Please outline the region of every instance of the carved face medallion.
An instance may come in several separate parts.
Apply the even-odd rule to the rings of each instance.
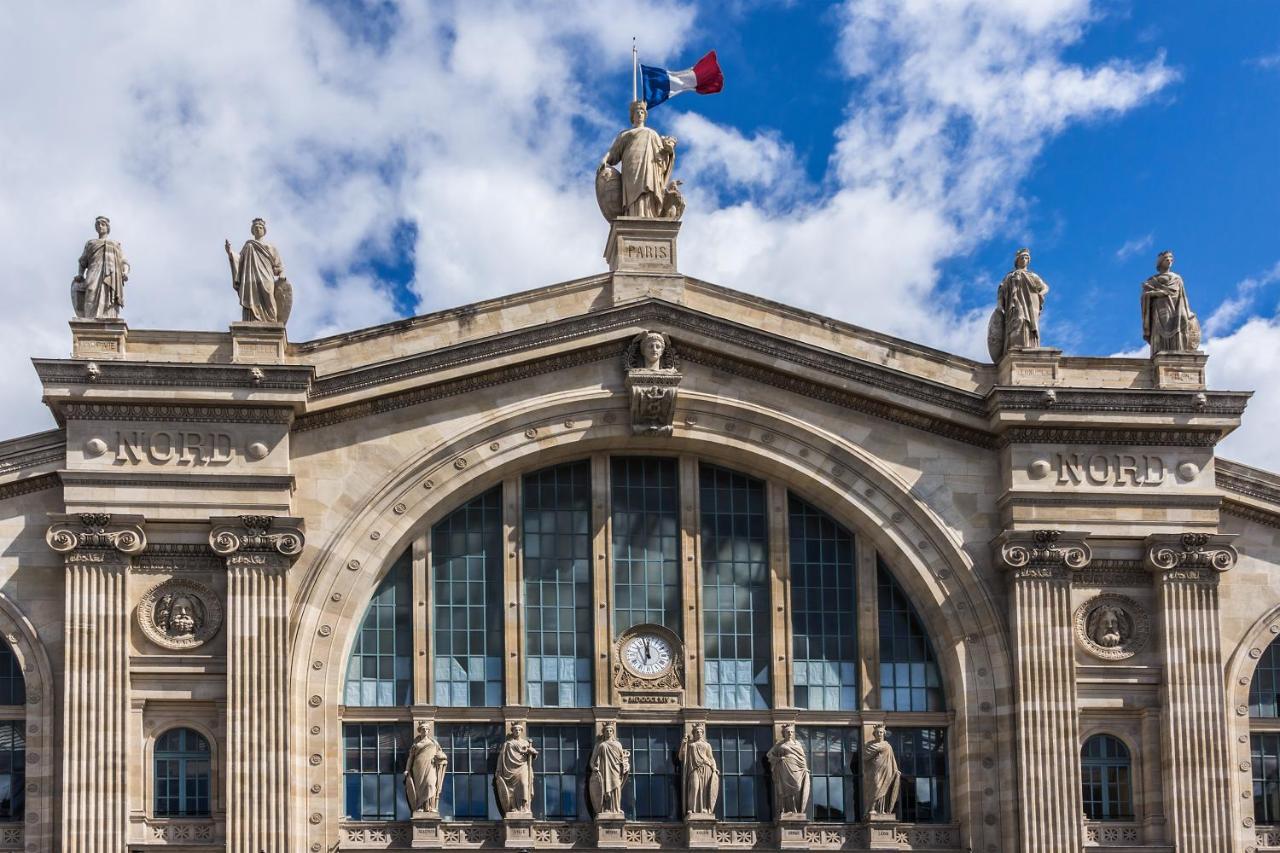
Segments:
[[[1074,621],[1077,641],[1088,653],[1105,660],[1122,660],[1133,656],[1146,644],[1149,634],[1149,620],[1143,608],[1129,597],[1115,594],[1102,594],[1091,599],[1077,609]]]
[[[673,649],[668,641],[655,633],[645,633],[634,635],[622,645],[621,652],[623,662],[634,674],[646,678],[655,678],[669,671],[673,662]]]
[[[222,620],[222,607],[216,595],[207,587],[192,580],[176,578],[157,585],[147,592],[139,603],[137,613],[139,625],[149,640],[166,649],[177,650],[193,649],[202,645],[218,631]]]

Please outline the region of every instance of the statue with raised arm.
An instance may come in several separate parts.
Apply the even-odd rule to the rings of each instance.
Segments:
[[[1142,286],[1141,304],[1144,340],[1150,343],[1152,355],[1168,352],[1190,352],[1198,349],[1201,339],[1201,330],[1197,316],[1190,308],[1182,277],[1172,271],[1174,252],[1166,250],[1159,254],[1156,264],[1157,274],[1147,279]]]
[[[999,361],[1009,350],[1041,347],[1040,316],[1049,287],[1044,280],[1029,268],[1031,254],[1029,249],[1021,247],[1016,254],[1014,268],[1004,277],[998,289],[997,305],[991,317],[988,329],[988,346],[993,361]]]
[[[780,817],[806,816],[809,803],[811,786],[811,776],[803,746],[796,738],[794,725],[788,724],[782,727],[781,740],[774,744],[767,754],[774,790],[774,802]]]
[[[616,726],[612,721],[603,724],[600,740],[596,744],[587,763],[590,776],[589,791],[593,812],[598,816],[620,815],[622,811],[622,790],[631,771],[630,752],[623,747],[616,735]]]
[[[411,813],[439,814],[439,801],[448,764],[448,758],[439,742],[433,738],[429,723],[420,723],[408,753],[404,778],[406,797]]]
[[[229,239],[223,242],[231,267],[233,287],[238,293],[243,312],[243,321],[286,324],[292,305],[292,289],[284,274],[281,258],[275,247],[265,241],[266,225],[262,218],[255,218],[251,224],[251,238],[245,242],[238,256],[234,252]]]
[[[597,199],[605,219],[612,221],[620,216],[654,218],[679,219],[684,210],[684,201],[679,189],[679,183],[671,180],[675,157],[676,139],[670,136],[663,137],[646,125],[647,105],[643,100],[631,102],[630,110],[631,128],[620,132],[598,166],[596,180]]]
[[[503,815],[525,815],[531,813],[534,782],[533,762],[538,756],[538,751],[525,736],[525,723],[518,721],[511,724],[508,737],[499,748],[494,784],[498,804]]]
[[[78,262],[78,272],[72,283],[73,311],[78,319],[117,319],[123,304],[124,283],[128,280],[130,269],[119,242],[109,239],[110,221],[106,216],[98,216],[93,223],[98,237],[87,241]]]
[[[678,750],[677,759],[681,766],[682,788],[686,817],[709,818],[713,816],[720,789],[720,772],[711,746],[705,738],[705,728],[700,724],[694,724],[690,734],[685,735]]]
[[[873,739],[864,746],[864,776],[868,784],[868,795],[870,802],[869,817],[873,819],[878,816],[895,816],[902,774],[897,763],[893,748],[886,739],[887,731],[883,724],[877,724],[873,730]]]

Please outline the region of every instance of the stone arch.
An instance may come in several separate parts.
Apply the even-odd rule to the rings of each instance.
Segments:
[[[291,683],[293,738],[306,747],[293,749],[296,809],[294,831],[321,850],[336,837],[339,813],[340,741],[337,702],[355,629],[380,578],[413,539],[449,511],[512,474],[602,451],[621,452],[636,448],[694,455],[754,475],[779,480],[853,531],[869,538],[912,600],[934,643],[953,716],[951,796],[963,843],[980,851],[1016,848],[1016,805],[1012,777],[998,780],[993,768],[1013,766],[1013,717],[1006,712],[1013,702],[1011,672],[1002,619],[963,544],[887,465],[841,437],[814,428],[791,416],[737,401],[692,394],[682,400],[676,433],[660,443],[632,436],[626,400],[598,393],[556,397],[538,407],[495,413],[473,430],[415,454],[390,473],[333,535],[293,570],[301,575],[292,620],[295,630]]]
[[[224,784],[220,743],[213,728],[198,719],[181,717],[167,719],[160,725],[146,731],[143,747],[143,797],[144,811],[149,818],[155,818],[155,744],[164,734],[177,729],[189,729],[204,737],[210,748],[210,806],[211,818],[225,811]]]
[[[56,701],[50,694],[54,688],[53,671],[47,652],[32,623],[11,598],[0,591],[0,633],[9,644],[23,673],[26,692],[25,734],[27,751],[25,823],[25,845],[27,850],[49,850],[54,848],[60,816],[55,813],[55,764],[57,760],[53,745],[60,739],[54,730]]]
[[[1233,810],[1233,825],[1238,828],[1241,850],[1255,845],[1250,734],[1249,699],[1250,686],[1263,653],[1270,644],[1280,638],[1280,604],[1268,610],[1251,625],[1228,661],[1226,688],[1230,726],[1230,767],[1234,769],[1231,801]],[[1250,791],[1248,799],[1234,792]]]

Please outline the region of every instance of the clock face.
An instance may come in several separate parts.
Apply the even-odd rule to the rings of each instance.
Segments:
[[[622,656],[627,666],[636,674],[645,677],[656,677],[669,670],[673,662],[673,649],[667,640],[655,634],[642,632],[626,641],[621,650]]]

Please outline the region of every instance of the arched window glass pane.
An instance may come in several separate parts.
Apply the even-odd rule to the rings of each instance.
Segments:
[[[588,726],[560,725],[534,725],[529,727],[529,739],[538,751],[534,781],[533,813],[535,818],[542,820],[588,820],[585,787],[588,760],[593,745],[591,731]]]
[[[1081,754],[1083,799],[1085,815],[1090,820],[1133,820],[1130,753],[1123,742],[1111,735],[1094,735],[1085,742]]]
[[[436,705],[457,707],[502,705],[502,658],[504,622],[501,609],[503,581],[503,544],[502,493],[500,485],[469,502],[436,524],[432,532],[432,564],[434,579],[434,669],[435,699]]]
[[[411,555],[407,551],[395,564],[379,586],[368,606],[350,655],[347,672],[344,702],[347,706],[384,707],[412,704],[412,639],[410,598],[411,594]]]
[[[440,807],[442,818],[450,820],[495,819],[499,817],[493,785],[497,751],[502,738],[499,726],[495,724],[442,724],[437,727],[437,737],[448,758],[448,767],[441,795]]]
[[[1253,718],[1280,718],[1280,637],[1270,643],[1264,651],[1250,684],[1249,705],[1249,716]]]
[[[591,473],[589,460],[549,468],[523,478],[523,521],[525,614],[527,627],[526,682],[528,704],[534,707],[591,707],[593,610],[591,598]]]
[[[631,773],[623,789],[623,808],[628,820],[675,820],[678,815],[678,771],[674,760],[683,734],[679,726],[656,726],[619,726],[618,739],[631,754]]]
[[[1280,733],[1252,733],[1251,738],[1251,748],[1253,787],[1254,817],[1257,824],[1280,824]]]
[[[678,467],[675,459],[650,457],[617,457],[611,461],[612,537],[615,605],[614,610],[615,635],[639,623],[659,623],[680,635],[682,631],[680,608],[680,552]]]
[[[818,710],[856,710],[858,706],[854,540],[851,534],[827,515],[792,494],[789,498],[789,523],[794,669],[794,700],[796,707]]]
[[[0,638],[0,705],[26,705],[26,695],[24,679],[19,662],[8,643]]]
[[[26,748],[25,743],[25,722],[21,720],[0,721],[0,821],[20,820],[24,817]]]
[[[772,729],[766,726],[709,726],[706,733],[707,740],[716,756],[721,774],[721,793],[715,809],[716,817],[723,820],[766,821],[772,818],[765,756],[772,743]]]
[[[798,727],[796,737],[804,745],[811,773],[811,797],[809,816],[813,821],[852,822],[860,819],[859,771],[861,766],[858,729],[850,727]]]
[[[156,817],[182,817],[207,816],[211,814],[210,796],[211,756],[208,741],[196,731],[186,728],[168,730],[156,740],[154,754],[154,812]]]
[[[899,805],[899,820],[919,823],[946,822],[949,818],[949,797],[947,779],[947,759],[945,745],[946,730],[939,728],[898,728],[888,730],[887,739],[893,748],[901,773]]]
[[[346,817],[355,820],[404,820],[410,818],[404,790],[403,776],[410,740],[409,724],[393,723],[344,724],[344,796]]]
[[[881,709],[889,711],[940,711],[945,709],[945,700],[935,654],[923,624],[910,601],[882,561],[878,560],[879,649],[880,657],[880,691]]]
[[[700,470],[700,511],[706,705],[710,708],[735,709],[761,709],[768,708],[770,631],[767,521],[765,510],[765,483],[719,467],[703,465]]]

